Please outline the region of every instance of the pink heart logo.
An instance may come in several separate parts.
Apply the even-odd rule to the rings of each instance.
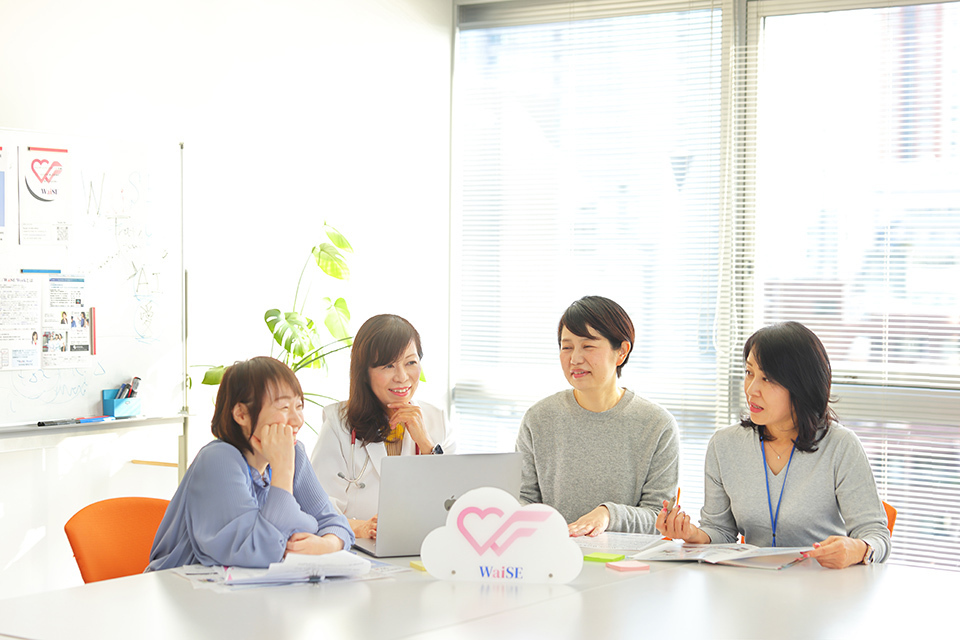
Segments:
[[[62,165],[56,161],[51,164],[49,160],[43,159],[34,159],[31,163],[31,169],[34,174],[41,183],[45,182],[49,183],[54,178],[62,172]],[[50,165],[42,176],[40,174],[37,169],[38,164],[42,168],[43,166],[48,164]]]
[[[483,555],[488,549],[493,551],[498,556],[502,555],[518,538],[531,536],[538,531],[536,527],[517,528],[504,543],[498,545],[497,541],[513,523],[525,521],[530,522],[542,522],[550,516],[550,511],[517,510],[501,524],[499,528],[484,542],[480,543],[467,527],[464,521],[468,515],[478,515],[481,521],[488,516],[493,515],[502,518],[504,514],[501,509],[494,507],[483,509],[476,507],[467,507],[460,512],[457,519],[458,530],[479,555]]]

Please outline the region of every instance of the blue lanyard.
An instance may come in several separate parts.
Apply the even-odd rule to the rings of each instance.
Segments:
[[[777,525],[782,498],[787,476],[793,455],[796,449],[796,444],[793,445],[784,474],[784,478],[777,504],[776,514],[773,513],[772,502],[770,494],[768,469],[765,458],[764,443],[761,438],[761,457],[765,474],[766,488],[768,499],[768,508],[770,515],[772,530],[772,546],[776,548],[777,544],[776,539]]]

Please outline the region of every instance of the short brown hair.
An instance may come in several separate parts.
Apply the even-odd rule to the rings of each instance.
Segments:
[[[588,325],[608,341],[614,350],[619,349],[624,341],[632,346],[624,360],[616,368],[617,377],[621,377],[621,369],[628,361],[635,339],[635,330],[631,319],[624,309],[614,301],[600,296],[586,296],[571,304],[564,313],[558,325],[557,336],[559,345],[564,326],[575,335],[586,338],[592,337],[587,327]]]
[[[217,438],[231,444],[243,453],[253,451],[249,441],[249,435],[243,433],[243,428],[234,420],[233,409],[239,403],[244,403],[250,416],[252,427],[256,426],[264,401],[277,394],[281,386],[287,385],[302,402],[303,398],[302,388],[296,376],[288,366],[274,358],[262,356],[236,362],[225,369],[218,391],[211,427],[212,434]]]
[[[398,315],[382,314],[368,318],[356,333],[351,351],[349,396],[344,412],[345,422],[356,433],[356,437],[364,442],[379,442],[385,439],[390,430],[385,409],[374,393],[370,384],[369,369],[394,362],[403,356],[403,352],[410,343],[414,342],[419,358],[423,356],[420,335],[410,322]]]

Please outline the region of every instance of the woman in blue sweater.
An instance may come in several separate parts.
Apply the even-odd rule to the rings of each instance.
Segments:
[[[286,552],[323,554],[349,548],[355,539],[345,518],[337,513],[314,473],[302,444],[295,437],[303,422],[303,394],[298,379],[287,366],[272,358],[257,357],[226,368],[218,393],[211,431],[217,439],[203,447],[191,464],[169,506],[155,538],[147,572],[191,564],[265,567],[282,559]]]

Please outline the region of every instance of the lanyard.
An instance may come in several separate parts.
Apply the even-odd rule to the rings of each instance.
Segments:
[[[764,444],[761,438],[761,457],[765,474],[766,489],[768,498],[768,508],[770,515],[772,530],[772,546],[776,548],[777,544],[776,539],[777,525],[782,498],[787,476],[793,455],[796,449],[796,443],[792,446],[791,454],[784,472],[784,477],[776,509],[776,515],[773,511],[772,502],[770,494],[768,469],[765,458]]]

